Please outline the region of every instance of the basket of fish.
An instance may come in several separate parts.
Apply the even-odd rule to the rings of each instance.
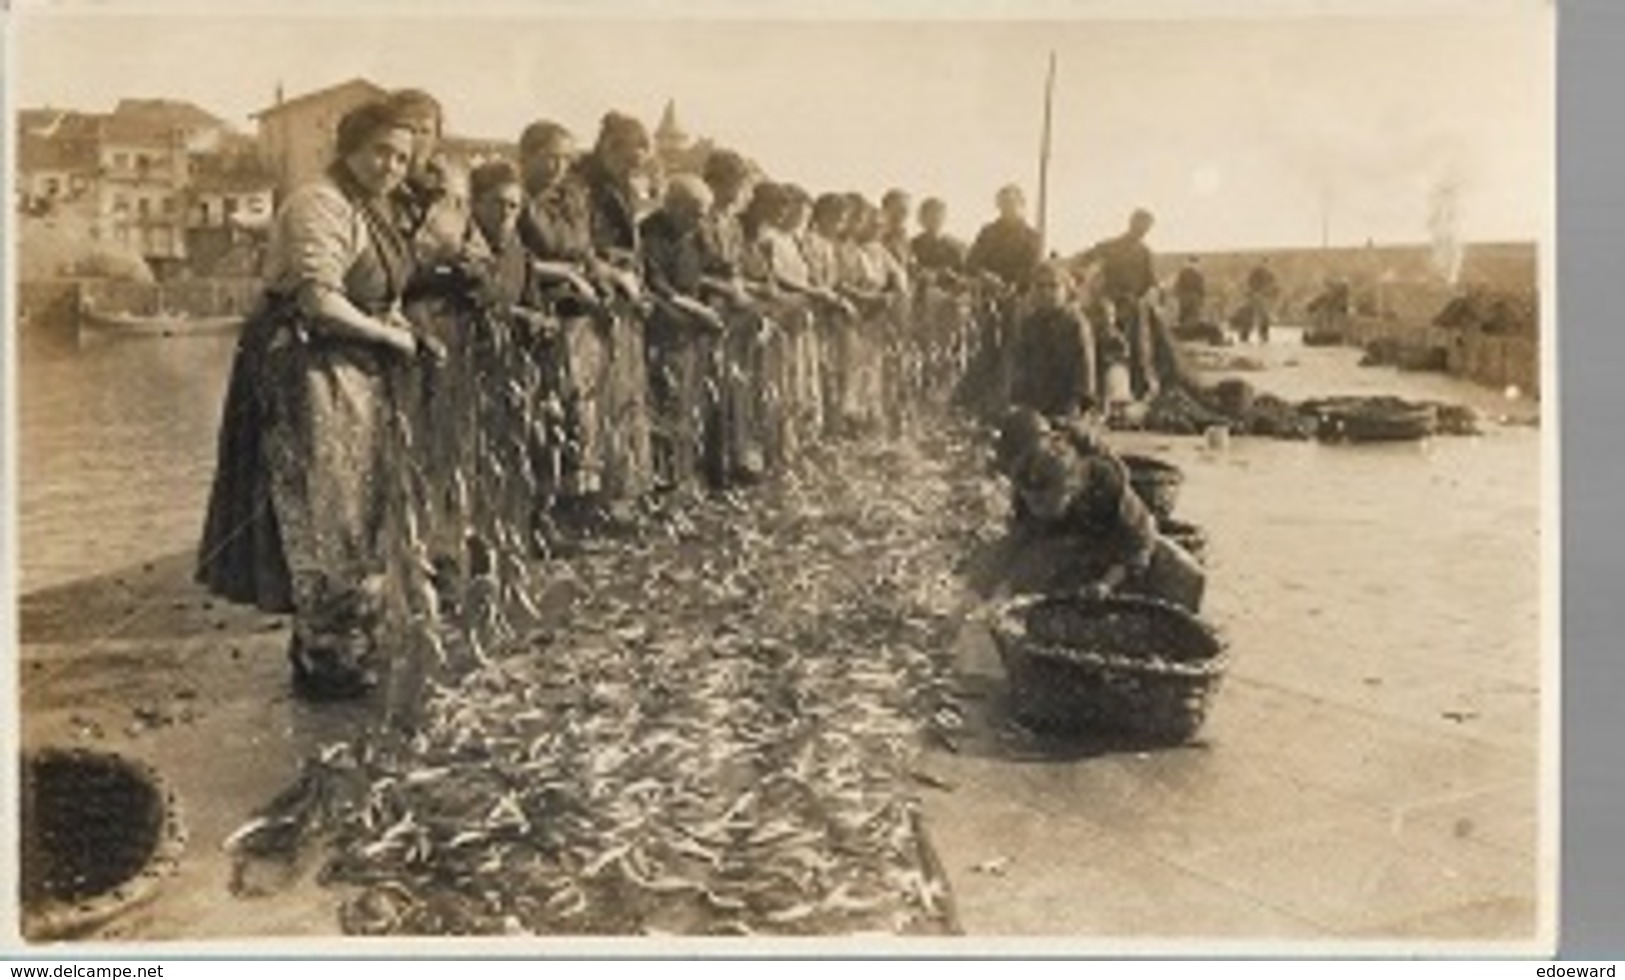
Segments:
[[[1025,725],[1046,731],[1071,734],[1090,732],[1116,733],[1160,744],[1177,744],[1193,738],[1200,729],[1227,667],[1226,646],[1216,629],[1177,606],[1151,598],[1122,596],[1102,598],[1052,595],[1017,597],[1002,605],[994,616],[993,633],[1007,674],[1014,713]]]
[[[1121,459],[1127,469],[1130,485],[1136,494],[1159,519],[1164,520],[1172,516],[1184,478],[1183,472],[1175,465],[1151,456],[1131,454],[1124,454]]]

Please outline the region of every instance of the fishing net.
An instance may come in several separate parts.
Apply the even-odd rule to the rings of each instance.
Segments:
[[[754,490],[646,509],[634,525],[593,541],[567,560],[537,560],[549,550],[528,524],[565,434],[529,389],[543,380],[517,336],[492,329],[492,361],[508,364],[509,384],[462,384],[446,373],[411,416],[457,419],[473,452],[439,454],[453,472],[445,493],[431,493],[429,440],[403,427],[399,464],[406,474],[392,564],[399,569],[387,729],[324,752],[297,786],[232,841],[241,861],[322,841],[325,881],[345,888],[339,924],[349,934],[769,934],[934,933],[954,928],[946,885],[921,828],[909,772],[924,733],[957,724],[948,659],[962,609],[955,567],[972,537],[999,523],[1004,502],[981,473],[976,434],[934,417],[912,442],[864,441],[808,448],[795,467]],[[469,546],[454,588],[435,585],[436,548],[459,537]]]

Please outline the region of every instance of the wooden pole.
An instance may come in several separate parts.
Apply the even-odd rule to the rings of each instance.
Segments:
[[[1043,124],[1039,165],[1037,230],[1039,235],[1041,255],[1047,255],[1048,181],[1051,151],[1053,95],[1056,72],[1056,54],[1052,51],[1049,57],[1044,99]]]

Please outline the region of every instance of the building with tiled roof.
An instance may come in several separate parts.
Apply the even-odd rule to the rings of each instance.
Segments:
[[[256,125],[260,159],[275,179],[278,195],[284,195],[321,174],[333,158],[337,124],[344,114],[364,103],[387,94],[386,89],[364,78],[355,78],[345,82],[288,99],[284,99],[279,85],[275,103],[253,114]]]

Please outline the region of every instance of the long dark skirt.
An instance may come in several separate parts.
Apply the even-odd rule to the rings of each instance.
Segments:
[[[196,580],[214,594],[233,602],[254,605],[268,612],[283,613],[293,611],[291,580],[271,499],[270,481],[262,443],[271,409],[265,392],[266,348],[283,317],[264,308],[244,323],[235,352],[218,434],[216,468],[197,559]]]

